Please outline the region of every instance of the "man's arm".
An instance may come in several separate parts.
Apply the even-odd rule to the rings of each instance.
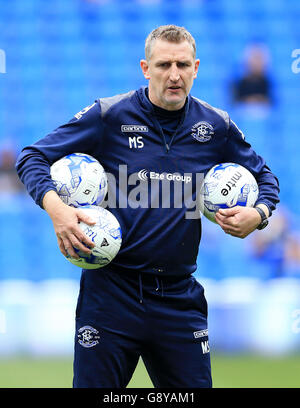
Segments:
[[[101,142],[102,129],[101,112],[99,101],[79,112],[74,118],[65,125],[61,126],[45,137],[34,144],[23,149],[17,160],[16,167],[17,172],[21,180],[24,184],[27,190],[37,205],[46,210],[52,220],[58,241],[59,248],[64,255],[68,252],[71,257],[78,258],[78,256],[72,247],[78,248],[86,253],[92,252],[85,245],[92,247],[94,246],[93,242],[87,237],[82,232],[78,225],[81,220],[90,225],[95,223],[80,210],[81,209],[70,207],[63,203],[57,194],[50,173],[50,167],[53,162],[70,153],[79,152],[87,153],[92,155],[98,149]]]
[[[257,181],[259,188],[259,195],[255,205],[261,208],[264,212],[267,218],[271,215],[276,206],[279,201],[279,183],[276,177],[266,165],[264,159],[253,150],[250,144],[246,142],[242,133],[231,120],[228,132],[228,138],[226,148],[224,153],[223,162],[232,162],[240,164],[245,167],[253,174]],[[226,233],[237,237],[244,238],[256,229],[261,222],[261,216],[255,208],[237,206],[229,209],[220,209],[216,215],[216,221]]]
[[[75,152],[86,153],[94,156],[95,152],[101,151],[103,127],[100,104],[98,102],[86,108],[77,114],[67,123],[59,127],[49,134],[35,143],[24,148],[17,159],[16,168],[19,177],[25,186],[28,192],[36,203],[43,208],[42,204],[43,196],[47,191],[55,189],[50,173],[50,167],[54,162],[67,155]]]

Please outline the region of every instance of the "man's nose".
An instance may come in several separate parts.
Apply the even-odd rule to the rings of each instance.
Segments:
[[[180,79],[180,75],[177,65],[175,65],[175,64],[171,66],[170,75],[170,77],[169,77],[172,82],[176,82]]]

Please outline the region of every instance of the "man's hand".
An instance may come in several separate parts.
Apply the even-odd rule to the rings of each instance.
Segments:
[[[215,217],[216,221],[226,233],[239,238],[244,238],[254,231],[261,222],[261,218],[257,210],[251,207],[246,207],[237,206],[227,209],[221,209],[217,212]],[[265,211],[267,216],[269,216],[267,207],[264,205],[260,207]]]
[[[58,243],[59,249],[65,257],[68,253],[72,257],[78,259],[79,257],[75,251],[74,248],[81,250],[87,254],[91,253],[90,247],[91,248],[95,246],[93,242],[83,233],[78,224],[81,221],[89,225],[95,225],[94,221],[78,208],[71,207],[63,203],[55,191],[51,190],[44,195],[43,202],[43,206],[52,220]]]

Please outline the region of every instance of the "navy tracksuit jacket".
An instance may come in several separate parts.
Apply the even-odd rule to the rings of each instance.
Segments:
[[[278,201],[278,181],[267,166],[263,158],[256,154],[244,138],[243,134],[225,112],[189,95],[181,112],[166,112],[152,105],[147,96],[147,87],[125,94],[96,100],[94,104],[82,110],[70,121],[31,146],[24,148],[18,159],[16,167],[19,175],[33,199],[40,205],[46,192],[55,188],[50,177],[49,166],[65,155],[75,152],[87,153],[99,160],[116,185],[116,194],[111,196],[107,208],[119,219],[123,237],[122,247],[113,262],[101,271],[83,271],[80,294],[76,313],[77,321],[74,370],[74,386],[126,386],[136,365],[138,356],[142,356],[155,386],[211,386],[210,367],[207,339],[207,308],[202,288],[191,275],[196,269],[196,262],[201,235],[201,222],[198,216],[189,217],[186,213],[197,214],[194,207],[200,180],[197,175],[204,174],[217,163],[228,162],[239,163],[252,172],[259,184],[259,195],[257,203],[264,203],[272,213]],[[152,331],[141,330],[145,325],[145,318]],[[169,189],[166,194],[162,191],[167,180]],[[91,352],[92,348],[98,350],[97,359]],[[144,189],[135,190],[144,182]],[[161,368],[166,357],[166,369]],[[139,198],[140,206],[134,208]],[[141,304],[136,299],[148,301]],[[147,344],[153,333],[152,343]],[[116,290],[118,284],[123,290]]]

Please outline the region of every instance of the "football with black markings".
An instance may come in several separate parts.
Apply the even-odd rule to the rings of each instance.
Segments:
[[[236,206],[242,206],[253,207],[258,197],[259,189],[256,180],[250,171],[238,164],[234,163],[222,163],[216,165],[208,171],[203,181],[200,192],[200,210],[206,218],[215,223],[215,214],[220,209],[230,208]]]
[[[80,258],[76,259],[69,256],[65,257],[73,264],[84,269],[95,269],[103,267],[110,263],[115,257],[119,251],[122,243],[122,233],[120,225],[116,217],[109,211],[101,207],[93,205],[95,206],[85,206],[79,209],[85,212],[87,216],[88,216],[96,222],[94,225],[90,226],[81,221],[79,224],[80,229],[92,240],[95,245],[92,249],[92,254],[87,254],[82,251],[75,249]]]
[[[100,205],[103,201],[107,192],[107,176],[101,164],[93,157],[89,155],[81,153],[73,153],[64,157],[53,163],[50,169],[50,174],[56,188],[58,194],[64,203],[71,206],[76,207],[87,205]]]

